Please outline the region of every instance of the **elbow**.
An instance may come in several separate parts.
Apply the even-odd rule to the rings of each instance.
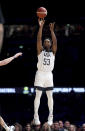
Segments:
[[[40,41],[41,39],[41,37],[39,35],[37,38],[37,41]]]

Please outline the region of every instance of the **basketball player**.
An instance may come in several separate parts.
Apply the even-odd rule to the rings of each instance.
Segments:
[[[15,129],[15,127],[13,126],[7,126],[7,125],[1,116],[0,117],[0,125],[7,131],[14,131]]]
[[[4,26],[3,25],[5,21],[4,22],[4,18],[2,12],[1,7],[0,5],[0,54],[1,52],[2,45],[3,41],[4,31]]]
[[[6,65],[16,58],[17,58],[23,54],[20,52],[18,53],[17,53],[13,56],[8,58],[1,61],[0,62],[0,66],[2,66]],[[14,131],[15,127],[13,126],[8,127],[6,123],[4,121],[2,117],[0,115],[0,125],[7,131]]]
[[[16,58],[23,55],[22,54],[20,51],[19,53],[17,53],[13,56],[6,59],[0,61],[0,66],[2,66],[6,65]]]
[[[53,121],[53,98],[52,94],[53,86],[53,76],[52,71],[54,67],[55,56],[57,49],[57,41],[54,31],[54,23],[50,23],[49,25],[52,38],[52,43],[51,40],[49,38],[45,39],[42,47],[42,33],[43,27],[45,22],[44,19],[38,20],[39,24],[39,29],[37,37],[37,50],[38,60],[37,67],[38,69],[35,76],[35,80],[34,85],[36,88],[36,94],[34,102],[34,123],[35,125],[39,125],[40,123],[38,112],[39,107],[40,103],[40,99],[42,94],[42,91],[46,91],[47,96],[48,100],[49,114],[47,123],[50,125],[52,125]]]

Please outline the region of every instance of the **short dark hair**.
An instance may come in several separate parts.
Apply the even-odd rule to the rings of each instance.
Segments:
[[[51,38],[47,37],[43,40],[45,41],[46,39],[50,40],[51,44],[52,42]]]

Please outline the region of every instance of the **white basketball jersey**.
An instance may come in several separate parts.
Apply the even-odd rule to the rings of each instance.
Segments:
[[[53,70],[54,66],[55,57],[53,53],[54,52],[46,52],[45,50],[41,52],[38,56],[38,61],[37,66],[38,70],[43,71],[44,71],[48,72]]]

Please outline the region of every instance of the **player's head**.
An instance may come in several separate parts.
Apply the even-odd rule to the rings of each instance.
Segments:
[[[50,49],[52,41],[51,43],[51,40],[49,38],[45,38],[47,39],[44,39],[44,43],[43,44],[44,48],[48,51]]]

